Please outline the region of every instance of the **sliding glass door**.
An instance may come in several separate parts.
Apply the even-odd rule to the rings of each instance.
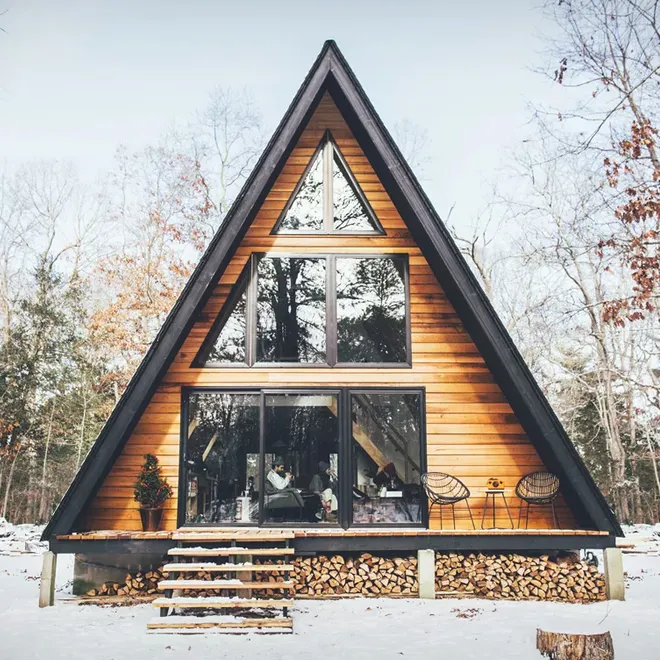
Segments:
[[[234,391],[194,389],[184,393],[183,409],[184,413],[179,518],[181,524],[318,525],[420,525],[425,523],[426,505],[420,483],[421,474],[425,471],[423,390],[374,389],[354,390],[339,388],[334,390],[266,390]]]
[[[338,393],[328,392],[312,392],[308,393],[281,393],[265,395],[263,523],[320,523],[337,524],[339,501],[338,476],[339,442],[338,425]]]

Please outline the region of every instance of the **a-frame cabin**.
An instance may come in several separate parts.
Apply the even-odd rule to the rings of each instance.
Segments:
[[[235,531],[287,529],[296,552],[409,551],[419,549],[539,552],[612,546],[621,528],[491,305],[336,45],[327,41],[242,190],[44,532],[52,551],[98,554],[162,553],[177,543],[177,528]],[[166,504],[160,532],[143,532],[132,486],[145,453],[157,455],[175,494]],[[559,494],[552,505],[530,507],[528,519],[514,488],[523,475],[545,471],[558,478]],[[444,473],[462,482],[470,492],[452,506],[432,506],[422,484],[425,473]],[[488,478],[503,479],[504,488],[487,491]]]

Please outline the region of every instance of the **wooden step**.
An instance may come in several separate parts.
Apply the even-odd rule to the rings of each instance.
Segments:
[[[171,548],[167,553],[171,556],[188,556],[193,557],[214,556],[218,557],[233,556],[268,556],[291,555],[295,554],[295,548],[256,548],[234,547],[222,547],[220,548]]]
[[[202,571],[211,572],[274,572],[278,571],[287,572],[293,571],[295,567],[289,564],[273,564],[261,565],[249,563],[239,564],[229,563],[225,564],[207,563],[173,563],[164,565],[161,570],[165,573],[188,572],[198,572]]]
[[[293,607],[293,600],[287,599],[232,598],[214,596],[212,597],[186,597],[158,598],[152,601],[153,607],[166,608],[207,608],[211,609],[224,608],[276,608]]]
[[[286,582],[268,581],[244,582],[238,580],[161,580],[158,584],[158,590],[179,589],[185,590],[196,589],[206,590],[211,589],[227,589],[231,590],[254,589],[292,589],[294,584],[291,580]]]
[[[212,526],[209,524],[204,524],[197,526],[184,526],[174,530],[177,533],[189,533],[212,532],[231,534],[237,536],[248,534],[258,534],[264,536],[271,536],[295,534],[295,530],[283,527],[278,528],[274,527],[263,528],[245,526],[239,527],[235,526],[233,527],[225,525],[219,526]]]
[[[292,633],[292,619],[287,617],[263,618],[245,618],[222,616],[197,617],[193,616],[173,616],[165,618],[156,618],[147,623],[147,629],[152,632],[184,634],[207,633],[211,632],[240,634],[253,633]]]
[[[239,543],[246,542],[274,542],[283,541],[295,538],[295,532],[288,530],[279,530],[275,532],[269,531],[265,533],[260,531],[242,532],[209,529],[199,530],[176,530],[172,535],[172,539],[176,541],[188,542],[203,541],[201,542],[220,541],[235,541]]]

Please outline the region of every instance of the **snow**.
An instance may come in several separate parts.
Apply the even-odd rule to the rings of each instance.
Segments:
[[[351,660],[376,660],[450,658],[489,660],[500,656],[512,660],[540,660],[535,644],[536,627],[554,631],[589,633],[611,631],[617,660],[653,660],[660,656],[660,556],[655,555],[660,548],[660,526],[639,526],[630,531],[628,541],[640,542],[636,549],[651,550],[650,554],[624,554],[624,567],[628,574],[626,601],[577,605],[558,603],[441,599],[433,601],[414,599],[358,599],[331,601],[298,600],[290,611],[295,632],[289,637],[249,634],[245,636],[206,634],[192,636],[147,634],[146,625],[158,611],[146,604],[129,607],[79,606],[70,596],[73,557],[65,554],[58,557],[57,606],[43,609],[37,608],[41,555],[20,553],[20,544],[39,536],[38,528],[11,527],[12,535],[0,539],[0,660],[19,658],[23,660],[101,660],[169,658],[251,660],[255,658],[306,660],[315,652],[330,660],[341,657]]]
[[[194,570],[186,572],[196,572],[205,568],[217,568],[218,564],[214,562],[194,562],[194,566],[199,567]],[[228,570],[234,568],[239,568],[248,566],[252,568],[253,564],[249,562],[243,562],[241,563],[223,563],[223,569]],[[185,564],[173,563],[167,566],[185,567],[189,565]]]
[[[40,539],[44,526],[40,526],[27,524],[19,525],[14,525],[6,521],[4,518],[0,517],[0,554],[11,555],[25,553],[35,553],[40,554],[48,548],[47,543],[41,542]]]
[[[208,615],[203,618],[205,623],[238,623],[246,620],[243,617],[227,615]],[[175,618],[177,623],[196,623],[200,621],[199,617],[190,615],[186,616],[179,615]],[[167,623],[162,618],[159,617],[150,619],[150,623]],[[273,618],[274,621],[285,619],[286,617],[278,616]]]
[[[632,526],[630,525],[623,525],[622,527],[625,535],[625,539],[621,539],[621,543],[626,544],[634,543],[634,548],[630,551],[635,552],[640,551],[648,553],[660,553],[660,522],[654,525],[642,524]]]
[[[181,604],[198,604],[204,601],[211,601],[214,603],[231,603],[239,600],[245,602],[250,601],[258,603],[260,599],[248,599],[237,596],[231,597],[210,596],[204,597],[180,597],[178,596],[174,599]],[[166,604],[170,600],[166,598],[162,598],[154,600],[154,605],[159,604]],[[236,584],[241,583],[237,579]]]

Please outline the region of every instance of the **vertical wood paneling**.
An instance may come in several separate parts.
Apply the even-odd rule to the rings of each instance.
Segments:
[[[483,509],[485,483],[490,476],[504,478],[513,515],[517,515],[517,502],[512,491],[518,479],[526,473],[543,469],[542,463],[453,308],[370,165],[331,99],[325,96],[264,203],[242,243],[179,352],[84,517],[84,529],[140,529],[138,509],[132,497],[132,485],[144,452],[158,455],[176,496],[167,503],[162,528],[175,529],[179,450],[181,386],[310,386],[324,384],[339,386],[422,386],[426,387],[428,471],[445,471],[463,480],[472,491],[471,506],[479,524]],[[203,369],[189,367],[252,251],[300,252],[400,252],[409,254],[412,327],[412,369]],[[271,236],[270,231],[327,127],[330,131],[386,232],[386,236],[321,236],[317,237]],[[530,515],[530,528],[552,528],[551,514],[543,509]],[[558,504],[560,527],[571,528],[575,524],[562,499]],[[470,527],[466,509],[459,504],[456,510],[459,527]],[[498,497],[498,526],[509,524]],[[439,514],[435,508],[430,527],[439,528]]]

